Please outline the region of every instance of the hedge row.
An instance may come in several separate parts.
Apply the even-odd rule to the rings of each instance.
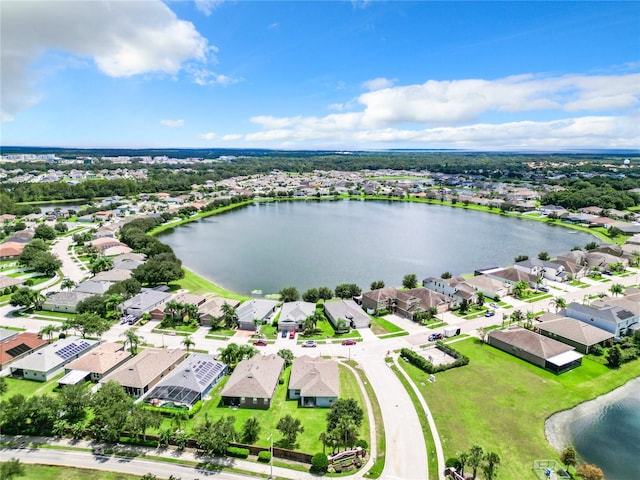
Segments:
[[[456,359],[453,363],[438,365],[434,365],[421,355],[413,351],[406,348],[401,349],[401,356],[407,361],[418,368],[429,374],[431,374],[466,365],[469,363],[469,358],[458,352],[449,346],[442,343],[443,342],[438,342],[436,347],[440,350]]]
[[[249,449],[237,447],[229,446],[227,449],[227,455],[231,457],[242,458],[247,458],[249,455]]]
[[[260,451],[258,454],[258,461],[268,463],[266,462],[270,462],[271,458],[271,454],[270,451]]]

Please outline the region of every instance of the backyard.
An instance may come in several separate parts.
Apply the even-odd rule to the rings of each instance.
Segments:
[[[479,339],[472,338],[454,343],[456,350],[470,358],[470,365],[436,374],[436,383],[430,383],[425,373],[401,360],[400,364],[410,375],[426,399],[438,427],[446,458],[452,457],[476,444],[500,454],[499,478],[535,478],[531,468],[533,459],[558,459],[558,455],[545,440],[544,420],[557,411],[569,408],[607,392],[625,383],[639,374],[640,360],[633,361],[615,371],[584,357],[582,366],[561,375],[555,375],[483,343]]]

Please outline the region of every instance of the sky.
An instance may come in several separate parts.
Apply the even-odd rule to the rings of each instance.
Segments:
[[[76,0],[0,0],[0,99],[1,115],[0,146],[32,146],[154,148],[238,148],[376,150],[393,148],[495,150],[640,149],[640,2],[537,1],[495,2],[368,1]]]

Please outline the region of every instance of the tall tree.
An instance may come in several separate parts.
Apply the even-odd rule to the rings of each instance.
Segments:
[[[286,368],[292,364],[294,358],[295,358],[293,353],[291,350],[287,349],[280,349],[277,353],[277,355],[284,359],[284,367]]]
[[[292,417],[292,416],[288,414],[280,418],[277,424],[276,429],[280,431],[283,436],[284,443],[289,447],[293,447],[296,443],[297,438],[298,434],[304,432],[304,428],[301,423],[300,419]]]
[[[91,404],[94,415],[95,431],[99,439],[114,442],[118,441],[127,423],[133,403],[133,399],[127,395],[122,386],[118,383],[114,381],[108,381],[95,393],[92,395]]]
[[[385,282],[382,280],[376,280],[371,283],[370,288],[372,290],[380,289],[385,287]]]
[[[60,289],[65,289],[69,291],[73,289],[76,285],[74,281],[69,278],[67,278],[62,281],[60,287],[62,288]]]
[[[185,336],[182,341],[181,344],[186,347],[187,353],[189,353],[190,349],[195,343],[191,337],[189,336]]]
[[[44,337],[46,336],[49,341],[51,341],[56,331],[56,327],[52,324],[46,324],[48,325],[44,325],[40,330],[38,334]]]
[[[238,316],[236,312],[236,308],[226,302],[224,302],[221,308],[223,316],[222,316],[224,324],[226,328],[234,328],[238,326]]]
[[[418,285],[418,279],[416,274],[408,274],[403,277],[403,279],[402,284],[404,288],[409,289],[413,289],[417,287]]]
[[[562,463],[565,467],[576,466],[577,462],[577,453],[575,449],[572,445],[567,445],[569,446],[565,447],[561,453],[560,459]]]
[[[108,331],[111,326],[110,322],[95,314],[91,313],[82,313],[69,320],[71,327],[79,332],[83,338],[90,336],[95,336],[99,337],[107,331]]]
[[[492,452],[488,452],[484,457],[484,464],[482,468],[484,475],[486,480],[493,480],[496,475],[498,466],[500,463],[500,458],[497,453]]]
[[[475,479],[477,475],[477,471],[481,464],[483,459],[484,453],[482,447],[478,446],[479,445],[475,445],[471,447],[469,452],[468,465],[472,468],[473,472],[473,479]]]
[[[243,442],[247,444],[252,444],[258,439],[261,428],[260,423],[257,417],[253,416],[248,418],[243,425],[241,437]]]
[[[549,305],[555,307],[556,314],[559,310],[566,308],[567,304],[566,300],[560,297],[556,297],[549,301]]]
[[[616,283],[610,287],[610,289],[611,293],[615,295],[613,296],[617,296],[623,293],[624,293],[624,287],[622,284]]]
[[[85,384],[64,385],[59,391],[59,396],[61,407],[61,411],[63,418],[71,424],[76,423],[84,419],[86,413],[86,409],[90,402],[90,395]]]
[[[279,293],[281,302],[292,302],[296,301],[300,299],[300,295],[298,291],[295,287],[288,287],[281,289]]]
[[[122,337],[124,337],[125,348],[127,344],[129,344],[131,353],[135,355],[137,348],[141,342],[141,340],[138,336],[132,327],[121,334]]]

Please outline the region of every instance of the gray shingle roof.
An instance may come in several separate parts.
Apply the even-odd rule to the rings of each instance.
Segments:
[[[340,393],[340,387],[339,372],[337,363],[331,360],[321,358],[321,357],[314,358],[307,356],[302,356],[293,361],[289,385],[289,389],[300,390],[300,395],[304,397],[338,397]]]
[[[184,355],[184,351],[180,349],[168,349],[146,348],[136,356],[114,371],[107,376],[103,378],[102,382],[115,381],[123,386],[137,388],[144,388],[164,371],[180,360]]]
[[[522,328],[518,328],[504,331],[502,330],[491,330],[487,336],[495,338],[536,356],[545,359],[549,359],[558,355],[575,349],[573,347]]]
[[[613,338],[614,335],[606,331],[581,321],[571,318],[566,317],[558,319],[543,322],[537,327],[542,331],[546,331],[583,345],[590,346]]]
[[[273,354],[265,356],[257,355],[250,359],[239,362],[221,394],[224,397],[271,398],[274,392],[284,365],[284,360],[277,355]]]

